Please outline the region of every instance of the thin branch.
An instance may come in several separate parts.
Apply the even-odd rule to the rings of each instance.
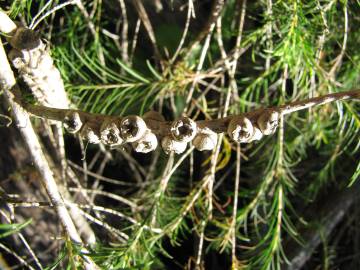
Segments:
[[[272,28],[273,22],[272,23],[273,17],[272,19],[273,14],[272,9],[272,0],[267,0],[267,4],[266,15],[268,21],[266,27],[266,44],[268,52],[267,51],[266,58],[265,69],[268,70],[269,70],[271,63],[271,54],[273,50],[272,32]]]
[[[198,248],[197,256],[196,261],[196,270],[200,270],[202,269],[201,264],[202,266],[202,259],[203,249],[205,233],[205,229],[207,221],[206,219],[203,219],[200,224],[200,234]]]
[[[96,205],[76,204],[68,202],[65,203],[71,205],[74,205],[80,208],[89,209],[96,211],[97,211],[114,215],[115,216],[122,218],[136,225],[141,226],[142,226],[142,223],[137,221],[133,218],[126,215],[120,212],[113,209],[107,208],[100,206]],[[158,233],[162,233],[162,230],[159,228],[154,228],[144,225],[144,228],[153,232]]]
[[[231,227],[231,231],[232,251],[232,266],[236,265],[237,260],[236,255],[236,221],[238,205],[239,184],[240,180],[240,168],[241,154],[241,150],[240,145],[237,145],[236,152],[236,170],[235,175],[234,194],[234,198],[233,209]]]
[[[136,225],[141,226],[139,225],[144,226],[144,228],[153,232],[158,233],[162,233],[162,229],[158,228],[154,228],[144,225],[133,218],[126,215],[116,210],[96,205],[83,204],[73,203],[69,201],[65,201],[65,203],[69,208],[73,207],[77,207],[83,209],[89,209],[95,211],[106,213],[122,218]],[[3,198],[7,203],[13,207],[32,208],[43,208],[54,207],[51,203],[45,202],[19,201],[21,200],[10,198],[12,197],[6,197],[8,198]],[[96,222],[98,225],[101,221],[102,220],[98,219],[97,218]],[[1,214],[7,218],[2,212]],[[83,214],[83,210],[81,213]],[[21,234],[20,232],[19,235]]]
[[[344,34],[343,41],[340,54],[336,57],[334,65],[332,66],[330,71],[329,72],[330,77],[334,78],[336,72],[340,66],[342,62],[343,58],[345,54],[347,44],[348,36],[348,30],[349,32],[348,25],[348,13],[347,4],[345,1],[343,10],[344,12]]]
[[[15,257],[18,261],[29,269],[31,270],[35,270],[36,269],[32,267],[32,266],[28,264],[26,260],[25,260],[19,255],[10,249],[6,246],[1,243],[0,244],[0,248],[4,250],[8,253]]]
[[[276,107],[262,108],[250,112],[209,120],[202,120],[196,121],[197,130],[200,131],[206,128],[218,133],[227,132],[230,121],[247,118],[255,125],[258,120],[263,116],[265,116],[272,112],[276,112],[280,115],[284,115],[309,108],[314,106],[321,105],[333,102],[360,98],[360,89],[329,94],[305,100],[297,101]],[[64,123],[68,115],[78,115],[82,123],[85,123],[95,131],[99,132],[101,125],[105,122],[120,122],[123,118],[115,116],[88,113],[78,110],[73,110],[53,108],[22,102],[21,97],[16,100],[31,114],[37,117],[60,121]],[[170,121],[165,121],[154,119],[144,119],[147,129],[151,130],[151,132],[161,137],[172,135],[172,126],[174,122]],[[21,95],[17,94],[18,98]]]
[[[134,34],[134,36],[131,43],[131,48],[129,60],[130,65],[132,64],[132,60],[133,60],[137,43],[138,39],[139,31],[140,31],[141,21],[139,18],[136,23]]]
[[[91,33],[93,36],[95,41],[97,41],[99,40],[99,36],[95,26],[91,19],[91,17],[85,7],[81,0],[75,0],[75,4],[76,4],[80,11],[83,15],[87,23]],[[101,45],[99,45],[98,50],[98,55],[100,63],[103,66],[105,66],[105,60],[104,53],[103,49]]]
[[[181,50],[184,43],[189,29],[191,17],[195,17],[194,11],[193,0],[188,0],[188,8],[187,17],[183,33],[181,39],[177,48],[170,62],[172,63],[175,62],[175,61]]]
[[[65,91],[64,84],[59,71],[53,63],[53,60],[43,41],[38,38],[36,34],[32,31],[23,27],[19,27],[11,34],[10,43],[13,47],[8,54],[9,59],[17,70],[19,75],[29,87],[39,103],[46,106],[52,106],[65,109],[70,108],[70,102]],[[51,129],[49,121],[44,121],[44,128],[47,132],[54,149],[58,150],[57,153],[61,162],[61,173],[57,174],[57,178],[62,178],[63,181],[57,183],[60,191],[65,198],[69,198],[69,194],[62,184],[65,183],[66,172],[65,172],[67,165],[65,155],[65,149],[62,125],[58,122],[54,124],[55,128]],[[84,218],[76,212],[76,208],[70,208],[70,214],[75,224],[84,237],[86,243],[94,244],[95,236],[90,227]],[[28,37],[28,42],[22,42],[26,32],[35,38]],[[53,161],[49,156],[48,161],[51,167],[55,168]],[[33,40],[38,42],[29,42]]]
[[[166,191],[169,181],[171,177],[186,158],[193,152],[194,148],[195,147],[190,147],[187,151],[186,153],[182,154],[182,155],[175,164],[174,166],[173,164],[174,160],[174,156],[170,155],[169,157],[161,178],[158,190],[157,191],[154,196],[154,197],[156,204],[154,208],[152,213],[151,222],[152,226],[154,226],[156,219],[158,207],[160,203],[160,199]]]
[[[328,238],[349,211],[352,205],[357,206],[356,202],[358,202],[359,198],[358,196],[360,188],[360,182],[358,181],[350,189],[346,189],[342,191],[337,190],[330,193],[327,200],[319,203],[314,203],[315,207],[316,205],[320,206],[316,208],[310,207],[311,212],[308,213],[309,219],[316,220],[322,224],[321,228],[322,228],[323,237],[321,237],[321,233],[319,229],[313,226],[307,226],[302,228],[300,235],[302,235],[304,245],[300,245],[294,241],[289,242],[284,246],[284,250],[289,250],[288,258],[290,262],[284,269],[289,270],[298,270],[302,269],[306,263],[311,257],[317,247],[321,244],[322,238]]]
[[[127,182],[111,178],[105,177],[103,176],[88,170],[86,171],[80,166],[76,164],[69,160],[67,161],[70,166],[82,172],[83,173],[102,181],[116,185],[119,185],[132,187],[143,186],[147,185],[147,183],[141,183]]]
[[[50,5],[52,4],[53,0],[49,0],[41,9],[32,19],[31,24],[30,22],[29,28],[32,29],[32,27],[36,21],[41,15],[49,6]]]
[[[155,33],[151,24],[149,17],[141,0],[132,0],[133,3],[144,26],[147,31],[148,35],[154,50],[156,58],[159,60],[161,60],[161,55],[157,45],[156,36],[155,38]]]
[[[38,16],[33,19],[29,27],[31,29],[35,29],[40,22],[58,10],[59,10],[63,8],[68,5],[76,4],[76,1],[78,0],[71,0],[69,1],[68,1],[56,6],[52,9],[47,12],[37,20]],[[39,15],[43,12],[52,1],[49,1],[38,14]]]
[[[136,204],[127,199],[116,194],[100,190],[85,189],[73,188],[72,189],[70,186],[69,191],[80,191],[92,194],[95,194],[108,197],[109,198],[116,200],[124,204],[129,206],[134,209],[137,209],[138,207]]]
[[[94,223],[102,227],[108,231],[118,240],[123,243],[125,243],[129,238],[129,236],[121,231],[115,228],[103,221],[99,219],[94,217],[86,212],[80,209],[79,210],[80,214],[82,214],[85,218]]]
[[[186,104],[189,105],[193,95],[194,90],[198,80],[200,79],[200,76],[199,76],[205,60],[206,55],[210,45],[211,36],[214,28],[215,27],[215,23],[213,23],[210,28],[203,46],[202,49],[200,57],[199,62],[196,69],[195,77],[192,84],[187,96],[186,100]],[[186,111],[188,107],[187,106],[184,110],[184,113],[186,113]]]
[[[122,44],[121,45],[121,50],[122,60],[127,64],[129,63],[128,46],[128,23],[126,7],[125,2],[124,0],[118,0],[121,10],[122,21],[121,40]]]

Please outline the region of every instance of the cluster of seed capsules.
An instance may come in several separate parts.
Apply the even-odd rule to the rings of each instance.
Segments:
[[[116,117],[95,115],[92,121],[88,114],[77,111],[69,111],[63,120],[64,128],[71,133],[79,133],[82,138],[93,144],[102,143],[113,147],[122,145],[126,143],[131,143],[136,152],[145,153],[153,151],[157,148],[159,139],[164,152],[168,154],[172,152],[179,154],[185,151],[188,143],[192,142],[195,148],[200,151],[213,150],[217,143],[218,137],[218,133],[226,132],[233,141],[239,143],[247,143],[261,139],[265,135],[270,135],[275,132],[279,122],[280,112],[273,109],[265,109],[256,114],[234,116],[221,119],[206,121],[200,121],[196,122],[190,118],[184,117],[171,122],[167,122],[162,115],[156,112],[152,111],[146,113],[141,117],[134,115],[127,116],[122,118]]]

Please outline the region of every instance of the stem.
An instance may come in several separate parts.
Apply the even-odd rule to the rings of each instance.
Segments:
[[[320,105],[322,105],[336,101],[340,101],[352,99],[359,99],[360,97],[360,89],[356,89],[356,90],[349,91],[329,94],[313,98],[307,99],[309,100],[298,101],[280,106],[281,113],[284,115],[315,106]]]
[[[122,118],[120,117],[98,114],[93,114],[77,110],[63,109],[53,108],[45,106],[35,105],[23,102],[20,97],[16,101],[22,105],[29,113],[37,117],[58,121],[64,121],[65,116],[67,113],[76,112],[78,113],[83,123],[88,122],[95,127],[99,127],[105,121],[118,121]],[[334,93],[305,100],[297,101],[279,106],[280,107],[270,107],[269,110],[277,111],[284,115],[288,114],[315,106],[322,105],[333,102],[360,98],[360,89],[356,89],[356,90]],[[266,108],[260,108],[253,111],[236,115],[229,116],[217,119],[195,121],[199,129],[208,128],[217,133],[226,132],[229,123],[232,119],[237,118],[247,117],[251,119],[257,118]],[[153,119],[145,119],[147,127],[154,133],[161,136],[165,136],[170,134],[170,127],[172,123],[171,121],[160,121]]]

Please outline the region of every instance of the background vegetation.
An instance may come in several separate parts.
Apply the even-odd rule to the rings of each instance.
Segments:
[[[218,148],[211,152],[196,152],[191,147],[182,155],[165,155],[160,148],[150,154],[135,154],[129,146],[113,149],[88,144],[66,134],[68,166],[74,169],[81,184],[80,189],[69,176],[66,180],[67,189],[76,197],[96,236],[96,245],[90,248],[94,261],[104,269],[359,269],[360,220],[358,202],[360,162],[359,141],[359,102],[339,102],[288,115],[281,123],[277,133],[261,141],[239,146],[222,136]],[[56,65],[59,69],[74,107],[90,112],[115,115],[142,114],[151,109],[159,111],[170,121],[185,112],[194,119],[211,119],[226,115],[250,111],[263,106],[275,106],[288,102],[359,87],[360,73],[360,3],[356,1],[316,0],[312,1],[268,0],[249,1],[241,0],[196,0],[142,1],[138,0],[38,1],[15,0],[1,2],[2,9],[8,11],[11,17],[28,25],[38,20],[37,31],[46,39]],[[3,207],[0,235],[2,258],[9,265],[25,264],[14,256],[21,256],[31,267],[49,269],[82,268],[79,249],[61,236],[61,229],[51,207],[11,208],[18,224],[9,225]],[[22,199],[32,201],[46,201],[46,194],[35,180],[38,176],[15,128],[2,127],[0,134],[2,143],[0,183],[4,194],[16,194]],[[46,135],[40,121],[34,122],[46,148]],[[78,190],[83,189],[92,199],[87,203]],[[8,115],[7,108],[3,107],[3,114]]]

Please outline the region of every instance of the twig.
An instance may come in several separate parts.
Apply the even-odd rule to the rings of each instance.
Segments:
[[[31,270],[35,270],[35,268],[34,268],[25,261],[27,260],[25,260],[19,255],[10,249],[6,246],[1,243],[0,244],[0,248],[4,250],[8,253],[15,257],[18,261],[29,269]]]
[[[70,186],[69,190],[72,191],[82,191],[87,193],[100,195],[105,196],[112,199],[116,200],[124,204],[129,206],[134,209],[137,209],[138,207],[136,204],[127,199],[116,194],[100,190],[83,189],[75,188],[71,188]]]
[[[137,180],[138,183],[141,183],[142,181],[143,176],[146,176],[146,172],[136,159],[133,157],[127,152],[121,149],[117,149],[126,160],[128,163],[131,169],[134,173],[136,175],[134,175]]]
[[[227,131],[229,123],[233,120],[240,119],[245,117],[254,120],[254,121],[261,116],[270,112],[277,112],[282,115],[288,114],[315,106],[333,102],[360,98],[360,89],[355,90],[329,94],[305,100],[285,104],[278,107],[262,108],[249,112],[237,115],[234,115],[212,120],[200,120],[195,122],[199,130],[207,128],[217,133],[222,133]],[[77,114],[81,120],[82,123],[86,123],[95,130],[100,130],[102,123],[107,122],[117,122],[121,121],[121,117],[98,114],[93,114],[77,110],[60,109],[26,103],[22,102],[21,98],[16,100],[31,114],[37,117],[49,119],[64,122],[69,114]],[[161,121],[154,119],[145,119],[147,128],[155,134],[159,136],[166,136],[171,134],[171,127],[174,122],[168,121]]]
[[[43,12],[52,1],[49,1],[43,8],[36,17],[34,17],[29,27],[31,29],[35,29],[39,23],[47,17],[55,12],[60,9],[68,5],[76,4],[76,1],[78,0],[72,0],[65,2],[54,7],[54,8],[47,12],[37,20],[38,16]]]
[[[183,207],[181,211],[179,216],[166,226],[163,230],[165,232],[170,232],[177,228],[182,221],[184,217],[185,217],[199,197],[206,186],[208,185],[209,181],[209,177],[205,177],[198,187],[194,188],[193,192],[189,195],[190,199]]]
[[[136,23],[135,32],[134,30],[134,35],[133,39],[131,43],[131,50],[129,60],[130,66],[131,64],[135,53],[136,45],[137,45],[139,30],[140,32],[141,21],[139,18]]]
[[[227,55],[223,46],[221,30],[221,17],[219,17],[216,23],[217,27],[217,39],[220,50],[227,70],[230,77],[230,86],[228,89],[226,94],[224,108],[222,114],[224,118],[227,116],[228,110],[230,103],[231,92],[237,93],[237,86],[234,78],[234,74],[231,69],[230,64],[227,59]],[[208,175],[209,179],[208,194],[207,193],[208,201],[208,217],[210,218],[212,217],[213,201],[213,193],[215,178],[217,160],[220,150],[221,143],[224,135],[220,135],[217,141],[217,146],[212,156],[211,160],[210,175]],[[241,40],[242,28],[240,28],[239,31],[238,40]],[[234,73],[236,69],[237,60],[239,59],[235,59],[234,64],[235,68],[234,69]],[[240,27],[243,27],[243,23],[240,23]],[[243,9],[242,13],[243,15],[245,11]],[[245,16],[239,16],[242,18]]]
[[[88,24],[88,26],[92,35],[93,35],[95,41],[98,41],[99,37],[98,33],[94,24],[91,19],[91,17],[85,7],[81,0],[74,0],[76,4],[80,11],[83,15]],[[99,45],[98,51],[98,55],[100,63],[103,66],[105,66],[105,59],[103,49],[101,45]]]
[[[99,219],[94,217],[86,212],[80,209],[79,210],[79,211],[85,218],[94,223],[104,228],[110,232],[116,239],[123,243],[125,243],[129,238],[129,236],[121,231],[115,228],[103,221]]]
[[[272,23],[273,17],[272,19],[273,14],[272,9],[272,0],[267,0],[267,4],[266,15],[268,22],[267,20],[266,31],[266,37],[267,41],[266,44],[268,52],[267,51],[266,58],[265,68],[267,71],[270,67],[271,63],[271,54],[273,50],[272,31],[272,27],[273,21]]]
[[[124,214],[120,212],[113,209],[107,208],[100,206],[96,205],[76,204],[68,202],[65,204],[74,205],[80,208],[89,209],[96,211],[107,213],[124,219],[134,224],[139,226],[142,225],[141,222],[136,221],[134,218],[127,216]],[[159,228],[154,228],[144,225],[144,228],[153,232],[157,233],[161,233],[163,231]]]
[[[160,181],[159,187],[157,191],[154,196],[155,202],[155,206],[153,209],[151,220],[151,225],[154,226],[155,224],[157,213],[158,207],[160,203],[160,199],[163,195],[167,189],[168,183],[171,177],[186,158],[193,152],[194,148],[195,147],[190,147],[187,151],[186,153],[182,154],[182,155],[175,164],[174,166],[173,164],[174,160],[174,156],[172,155],[169,156],[165,169],[164,169],[162,177]]]
[[[316,67],[319,66],[324,45],[325,41],[326,35],[329,31],[328,29],[327,20],[322,7],[319,1],[317,1],[317,6],[320,11],[322,20],[323,20],[324,28],[321,34],[318,38],[317,43],[317,48],[315,57],[315,61]],[[314,72],[311,76],[310,81],[309,98],[315,97],[314,96],[314,95],[316,87],[316,73]],[[311,121],[311,109],[309,109],[310,119]]]
[[[186,104],[189,105],[193,95],[194,90],[198,80],[200,79],[199,76],[201,72],[202,67],[205,60],[206,55],[210,45],[211,36],[214,28],[215,27],[215,23],[213,23],[210,28],[203,46],[200,57],[199,62],[196,69],[195,77],[189,90],[186,100]],[[184,113],[186,113],[188,106],[184,109]]]
[[[336,71],[340,66],[343,58],[345,54],[347,44],[348,36],[348,13],[347,4],[345,1],[343,10],[344,12],[344,34],[343,41],[340,54],[336,57],[334,65],[331,68],[329,72],[330,77],[334,79]]]
[[[125,2],[124,0],[118,0],[121,9],[122,21],[121,40],[121,50],[122,60],[125,62],[123,63],[129,64],[128,45],[128,23],[126,7]]]
[[[88,170],[86,171],[81,167],[69,160],[67,161],[70,166],[82,172],[83,173],[93,177],[99,180],[116,185],[128,186],[131,187],[144,186],[147,184],[145,183],[132,183],[119,180],[102,176],[102,175],[97,174]]]
[[[358,180],[354,186],[341,192],[335,191],[329,194],[327,201],[323,201],[319,204],[314,203],[314,205],[321,205],[319,209],[310,208],[314,216],[314,220],[322,221],[323,233],[323,237],[327,238],[332,233],[336,227],[343,219],[346,214],[349,210],[351,206],[355,204],[358,200],[358,196],[360,188],[360,183]],[[321,238],[320,231],[312,226],[304,229],[301,233],[304,245],[301,246],[293,241],[284,246],[284,250],[289,250],[288,258],[290,262],[284,269],[298,270],[302,269],[313,253],[319,244],[321,244]]]
[[[236,265],[237,260],[236,255],[236,221],[238,205],[239,181],[240,183],[240,170],[241,150],[240,145],[237,145],[236,152],[236,169],[235,176],[234,193],[234,197],[233,210],[231,224],[231,231],[232,251],[232,266]]]
[[[161,194],[162,193],[164,193],[167,187],[168,182],[171,177],[176,171],[178,168],[187,157],[189,155],[193,152],[194,148],[195,147],[190,147],[187,151],[187,152],[182,155],[175,164],[169,171],[162,179],[160,185]]]
[[[88,166],[86,158],[86,148],[87,148],[84,143],[84,142],[80,136],[79,134],[77,137],[78,138],[81,154],[82,167],[83,171],[86,172],[88,170]],[[86,173],[85,173],[83,178],[85,187],[88,183],[88,177]]]
[[[14,66],[18,71],[19,75],[29,87],[40,104],[50,106],[66,109],[70,108],[70,103],[66,94],[63,81],[58,70],[53,63],[53,60],[45,45],[34,32],[23,27],[19,27],[12,31],[10,37],[10,43],[13,47],[8,55]],[[61,173],[58,175],[64,180],[60,183],[65,183],[66,172],[65,172],[67,165],[65,155],[65,148],[62,128],[61,123],[55,123],[54,133],[51,128],[49,121],[45,121],[44,125],[50,139],[59,156],[61,163]],[[83,217],[76,212],[76,208],[70,208],[70,214],[79,230],[82,230],[86,244],[93,244],[95,240],[95,235]],[[69,194],[62,184],[58,183],[58,188],[65,198],[69,198]],[[51,166],[55,168],[52,158],[48,157],[48,161]],[[22,37],[30,35],[25,42]]]
[[[194,269],[199,270],[203,268],[201,268],[202,258],[203,248],[204,240],[204,236],[206,224],[207,223],[206,219],[203,219],[200,224],[200,234],[198,248],[197,256],[196,261],[196,268]]]
[[[89,14],[82,2],[82,0],[75,0],[75,2],[80,11],[83,15],[88,24],[90,31],[95,38],[96,38],[97,35],[94,23],[92,22]]]
[[[157,45],[155,34],[148,15],[141,0],[132,0],[133,3],[144,26],[146,30],[154,50],[157,60],[161,60],[161,55]]]
[[[32,27],[36,21],[41,15],[49,6],[50,5],[51,5],[53,0],[49,0],[41,9],[32,19],[31,24],[30,22],[29,28],[32,29]]]
[[[175,62],[176,59],[179,54],[184,43],[189,29],[190,24],[191,16],[195,17],[194,11],[193,0],[188,0],[188,8],[187,17],[183,33],[181,39],[177,48],[170,62],[172,63]]]

